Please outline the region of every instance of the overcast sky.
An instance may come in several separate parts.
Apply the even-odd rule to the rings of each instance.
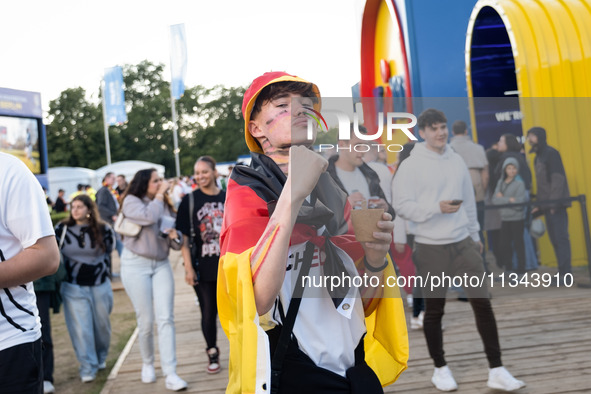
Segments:
[[[201,0],[104,0],[98,1],[74,0],[34,1],[5,1],[0,8],[2,40],[0,47],[0,87],[41,92],[43,107],[47,111],[49,101],[56,98],[64,89],[82,86],[93,99],[98,99],[98,91],[105,68],[117,65],[136,64],[145,59],[166,65],[164,78],[170,81],[168,32],[170,24],[185,23],[188,58],[186,86],[205,85],[247,86],[255,77],[266,71],[287,71],[317,83],[324,97],[350,97],[352,85],[359,81],[359,35],[361,12],[364,0],[256,0],[252,1],[230,0],[211,1]]]

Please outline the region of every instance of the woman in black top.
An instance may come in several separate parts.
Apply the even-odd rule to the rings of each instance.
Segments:
[[[194,168],[194,174],[198,189],[185,196],[180,204],[177,215],[176,228],[184,234],[182,252],[186,274],[186,282],[193,286],[197,295],[202,316],[201,326],[206,341],[209,364],[207,368],[207,373],[216,373],[220,371],[219,358],[219,350],[216,345],[217,335],[216,319],[217,309],[216,289],[218,265],[220,254],[219,237],[222,224],[225,200],[225,192],[217,186],[216,181],[218,175],[215,160],[209,156],[202,156],[196,162]]]

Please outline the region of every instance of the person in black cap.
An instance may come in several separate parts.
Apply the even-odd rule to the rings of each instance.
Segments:
[[[567,179],[560,153],[553,147],[548,146],[545,129],[538,127],[534,127],[528,130],[527,139],[532,148],[529,153],[536,153],[534,164],[537,184],[537,201],[564,199],[570,197]],[[571,206],[570,201],[549,204],[541,204],[532,210],[532,215],[539,211],[545,215],[548,233],[558,262],[558,269],[561,280],[567,275],[571,274],[571,248],[568,230],[568,216],[566,208]]]

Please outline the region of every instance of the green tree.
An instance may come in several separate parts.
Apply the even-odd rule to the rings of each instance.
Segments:
[[[143,60],[140,64],[123,66],[124,89],[128,121],[124,125],[110,127],[109,132],[112,161],[133,160],[142,160],[164,165],[168,176],[175,176],[175,170],[170,93],[170,84],[162,78],[164,65]],[[187,88],[183,97],[177,101],[179,145],[182,174],[191,174],[196,157],[207,154],[219,161],[235,160],[240,155],[248,152],[244,139],[241,105],[244,88],[227,88],[220,85],[209,88],[198,86]],[[105,146],[101,105],[87,102],[83,88],[65,90],[58,98],[50,103],[48,134],[49,166],[66,165],[97,168],[106,164]]]
[[[90,168],[97,168],[106,164],[104,135],[101,109],[97,105],[90,102],[86,99],[86,91],[82,88],[65,89],[57,99],[50,101],[48,114],[49,122],[47,126],[48,161],[50,167],[63,166],[76,166]]]
[[[165,166],[167,176],[173,176],[175,169],[174,161],[169,84],[162,79],[163,64],[156,65],[148,61],[143,61],[137,65],[123,65],[123,72],[128,121],[123,125],[112,128],[112,133],[122,137],[123,143],[119,150],[113,153],[113,161],[132,160],[141,160],[160,164]]]
[[[338,142],[338,127],[334,127],[332,128],[331,128],[326,131],[318,131],[315,141],[315,145],[326,144],[331,144],[336,145]]]
[[[244,129],[241,111],[242,98],[245,90],[244,88],[228,88],[218,85],[208,89],[199,86],[186,92],[180,103],[189,95],[189,103],[194,102],[193,95],[198,91],[201,99],[197,106],[193,122],[181,125],[185,146],[181,147],[181,153],[183,173],[188,174],[192,173],[193,164],[198,157],[204,155],[210,155],[220,162],[236,160],[239,155],[249,153],[244,140]]]

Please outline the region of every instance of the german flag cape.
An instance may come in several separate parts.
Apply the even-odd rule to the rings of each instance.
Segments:
[[[270,359],[268,338],[259,321],[254,299],[250,259],[254,247],[263,233],[269,220],[269,213],[278,199],[286,179],[284,175],[271,159],[263,155],[252,153],[252,163],[250,167],[240,166],[235,167],[229,180],[221,238],[221,254],[218,277],[217,298],[220,321],[230,343],[229,381],[226,393],[268,393],[270,389]],[[409,351],[405,318],[402,301],[396,287],[383,298],[375,299],[366,313],[365,357],[368,364],[376,373],[383,387],[393,383],[406,368]],[[351,239],[344,235],[342,240],[334,243],[343,248]],[[395,276],[393,265],[389,264],[385,272],[385,276]],[[325,180],[332,181],[328,174],[322,174]],[[354,250],[362,250],[357,242]]]

